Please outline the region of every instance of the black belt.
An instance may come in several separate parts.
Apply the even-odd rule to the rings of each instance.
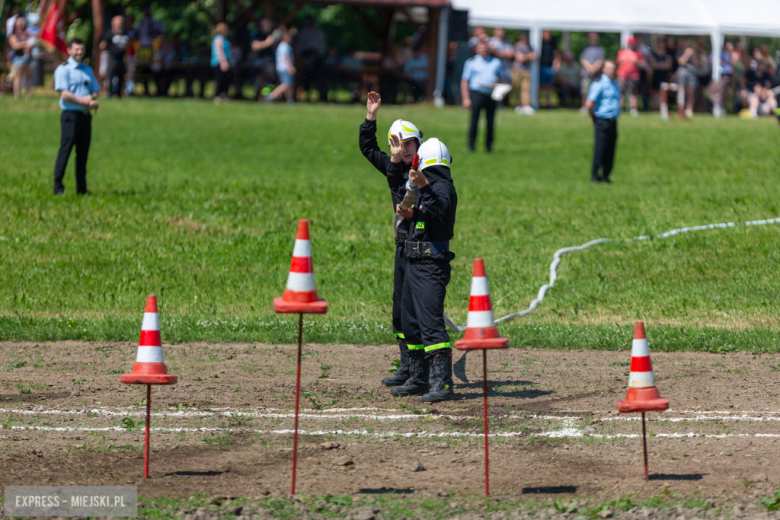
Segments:
[[[405,246],[406,255],[413,255],[430,256],[436,254],[442,254],[449,251],[449,241],[416,242],[406,241]]]

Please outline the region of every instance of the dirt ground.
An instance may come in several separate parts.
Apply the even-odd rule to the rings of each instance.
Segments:
[[[131,370],[136,352],[135,344],[62,342],[58,343],[0,343],[0,485],[108,485],[137,484],[140,497],[187,496],[197,492],[249,497],[290,492],[296,349],[295,345],[185,344],[163,346],[168,370],[180,377],[177,386],[152,388],[152,438],[151,479],[143,480],[143,423],[145,387],[120,385],[119,375]],[[639,416],[618,416],[615,403],[625,395],[631,351],[609,352],[508,349],[488,352],[490,399],[490,482],[492,494],[503,496],[529,495],[607,499],[628,495],[641,499],[667,491],[683,497],[754,505],[759,497],[770,497],[780,481],[780,355],[659,353],[652,355],[659,391],[672,402],[669,412],[648,414],[650,481],[644,481]],[[484,488],[482,352],[454,353],[457,400],[425,406],[418,397],[395,399],[379,382],[397,355],[396,346],[304,345],[299,452],[298,492],[310,494],[368,494],[389,491],[416,493],[480,493]]]

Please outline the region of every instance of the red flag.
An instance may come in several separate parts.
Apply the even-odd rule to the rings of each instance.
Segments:
[[[67,57],[67,46],[61,35],[62,30],[59,23],[64,23],[60,14],[59,6],[57,1],[52,1],[47,13],[46,13],[41,31],[41,40],[50,51],[58,51]]]

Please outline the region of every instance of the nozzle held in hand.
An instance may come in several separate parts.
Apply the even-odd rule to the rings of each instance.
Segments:
[[[412,160],[411,167],[415,169],[417,169],[419,168],[420,160],[419,154],[415,154]]]

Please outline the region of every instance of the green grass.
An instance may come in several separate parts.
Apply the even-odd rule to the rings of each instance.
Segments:
[[[159,296],[164,341],[295,341],[294,317],[273,314],[272,301],[284,288],[298,218],[310,218],[318,292],[330,303],[328,316],[306,317],[306,341],[391,344],[390,312],[392,254],[391,205],[385,181],[364,159],[357,148],[357,131],[366,111],[361,106],[271,106],[246,103],[215,106],[207,102],[135,100],[106,102],[94,119],[89,168],[90,198],[74,196],[73,157],[66,178],[67,196],[55,199],[51,193],[51,176],[59,138],[58,112],[53,97],[18,103],[1,99],[0,154],[4,184],[0,202],[0,340],[132,340],[137,337],[146,294]],[[460,204],[452,249],[457,253],[445,308],[460,324],[465,321],[473,258],[485,257],[496,317],[525,308],[548,278],[553,251],[600,237],[621,238],[658,233],[681,226],[776,217],[780,212],[778,129],[773,121],[714,120],[704,116],[687,123],[661,121],[655,116],[622,119],[614,185],[593,185],[588,181],[593,131],[586,118],[571,112],[544,112],[530,118],[500,111],[494,155],[465,153],[466,112],[455,108],[387,107],[380,110],[380,136],[395,118],[406,117],[450,147]],[[616,349],[630,344],[632,320],[647,320],[652,349],[777,351],[780,338],[777,304],[780,225],[707,231],[660,240],[610,243],[564,257],[557,283],[534,314],[501,327],[515,346]]]

